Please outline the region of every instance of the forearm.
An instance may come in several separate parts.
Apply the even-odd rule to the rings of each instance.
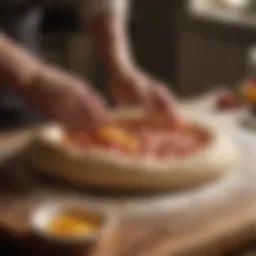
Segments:
[[[129,0],[90,0],[87,8],[89,8],[89,22],[94,41],[98,49],[109,72],[114,72],[119,69],[126,68],[131,66],[132,58],[130,48],[129,40],[127,30],[127,24],[129,16]],[[100,1],[102,4],[101,7],[98,6]]]
[[[32,84],[39,71],[42,64],[41,62],[12,41],[8,39],[4,34],[0,34],[0,83],[5,84],[15,90],[19,91],[24,89]]]

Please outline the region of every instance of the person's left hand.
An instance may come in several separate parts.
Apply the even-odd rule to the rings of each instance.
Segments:
[[[110,89],[111,95],[113,99],[117,105],[139,105],[145,110],[150,113],[155,112],[160,112],[168,115],[173,121],[177,121],[176,109],[176,105],[174,97],[164,84],[152,78],[138,69],[124,69],[119,72],[114,72],[110,77],[109,85]]]
[[[59,122],[68,128],[77,129],[89,129],[95,126],[100,125],[109,121],[108,112],[103,100],[92,90],[86,82],[79,78],[66,72],[64,72],[59,69],[49,66],[44,66],[40,69],[40,73],[36,76],[31,85],[24,88],[20,93],[22,94],[23,98],[29,105],[48,117]]]

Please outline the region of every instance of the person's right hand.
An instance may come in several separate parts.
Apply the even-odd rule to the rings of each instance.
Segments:
[[[120,106],[137,106],[141,107],[150,115],[155,113],[159,113],[163,114],[167,117],[169,121],[176,125],[179,124],[180,119],[177,110],[177,102],[174,96],[171,92],[163,83],[158,81],[139,69],[135,67],[129,68],[122,68],[122,65],[120,65],[121,68],[114,71],[110,76],[110,82],[109,84],[111,95],[116,104]]]
[[[108,115],[104,103],[88,86],[83,80],[74,76],[70,75],[55,68],[47,66],[45,66],[40,71],[31,84],[21,91],[23,97],[28,104],[47,116],[69,128],[76,129],[88,129],[108,121]]]

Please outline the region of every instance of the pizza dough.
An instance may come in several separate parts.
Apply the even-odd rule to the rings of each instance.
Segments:
[[[238,164],[239,158],[239,153],[235,145],[223,134],[217,129],[202,123],[189,123],[188,127],[193,127],[193,129],[202,131],[206,138],[205,142],[193,151],[176,157],[165,155],[165,157],[159,157],[155,155],[146,154],[138,156],[135,154],[120,153],[115,150],[111,150],[103,147],[92,147],[84,148],[71,141],[67,142],[65,130],[58,126],[51,126],[43,128],[39,133],[31,147],[29,154],[30,162],[36,171],[73,183],[80,186],[94,185],[106,188],[164,190],[182,188],[211,181],[221,176],[231,170]],[[125,115],[124,111],[121,115],[117,115],[117,118],[122,121],[137,120],[144,117],[129,112]],[[178,145],[182,144],[178,140]]]

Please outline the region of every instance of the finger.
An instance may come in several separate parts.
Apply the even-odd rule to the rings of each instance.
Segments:
[[[151,96],[153,108],[153,111],[159,112],[163,112],[163,113],[168,115],[171,119],[174,118],[176,118],[177,114],[176,113],[176,109],[173,102],[173,98],[170,93],[164,86],[160,85],[154,85],[156,86],[151,86]]]
[[[122,85],[122,86],[116,84],[112,84],[110,87],[111,97],[114,102],[115,105],[119,107],[125,107],[130,106],[135,104],[138,105],[138,100],[136,96],[133,94],[137,94],[134,89],[134,83],[130,82],[124,82]]]
[[[66,101],[52,109],[52,116],[54,116],[54,118],[64,126],[69,129],[79,129],[81,128],[81,124],[84,119],[87,120],[86,113],[83,113],[83,116],[81,116],[81,112],[77,104],[77,99],[69,99],[69,101],[66,100]]]
[[[131,103],[143,108],[145,111],[149,111],[152,107],[151,105],[149,88],[148,84],[146,80],[138,80],[132,84],[130,84],[128,88],[131,88],[128,93],[127,95],[129,98]]]
[[[106,107],[106,103],[103,99],[102,96],[95,91],[94,91],[89,88],[88,87],[85,91],[84,89],[84,93],[80,93],[81,96],[81,100],[83,96],[85,101],[86,100],[90,102],[92,103],[90,104],[97,106],[102,109]]]
[[[102,101],[94,95],[90,94],[88,98],[81,97],[80,100],[80,112],[82,117],[85,112],[88,120],[84,120],[83,126],[87,125],[88,126],[93,127],[109,122],[110,118],[110,116],[107,108],[103,101]]]
[[[111,91],[112,97],[115,102],[119,107],[122,106],[138,106],[147,109],[150,107],[149,94],[146,81],[141,79],[142,80],[133,80],[127,81],[122,85],[122,89],[121,90],[120,86],[112,85],[111,86]]]
[[[115,105],[120,106],[118,107],[123,106],[125,106],[130,104],[130,100],[128,96],[128,93],[126,91],[118,89],[112,89],[111,92],[111,97]]]

